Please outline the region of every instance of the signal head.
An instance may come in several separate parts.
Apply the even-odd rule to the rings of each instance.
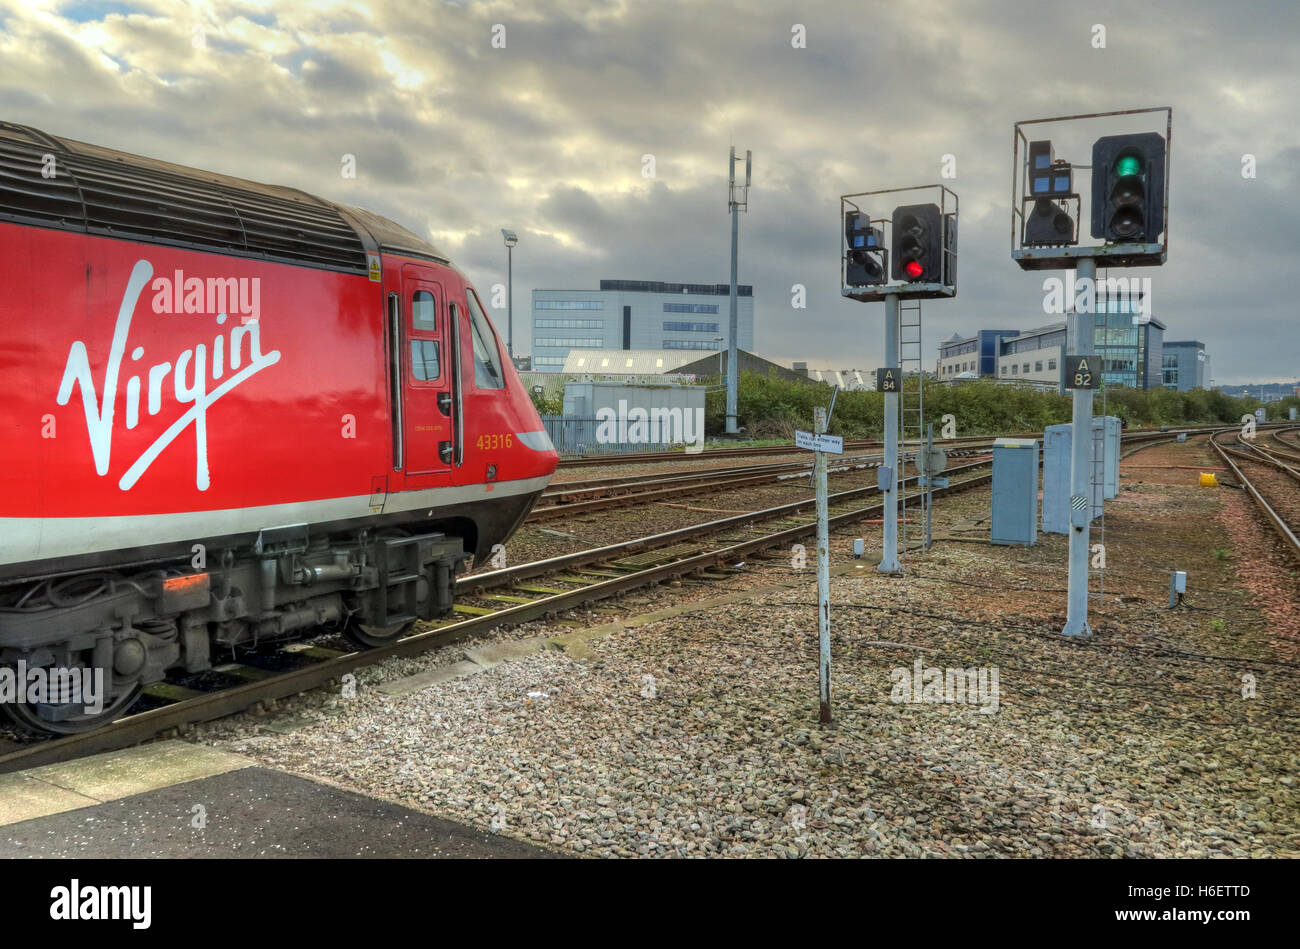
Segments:
[[[1055,246],[1076,244],[1074,221],[1070,214],[1055,201],[1045,198],[1040,198],[1035,201],[1033,210],[1026,216],[1022,243],[1026,246]]]
[[[943,282],[943,257],[945,234],[942,215],[938,206],[933,204],[896,207],[892,219],[892,235],[894,254],[892,279],[910,282]]]
[[[885,282],[885,266],[881,257],[884,253],[881,230],[871,226],[869,214],[859,211],[848,211],[845,215],[845,235],[848,248],[845,272],[845,283],[850,286],[862,286],[879,284]]]
[[[1091,234],[1109,243],[1132,243],[1155,242],[1164,229],[1163,215],[1166,145],[1164,138],[1156,132],[1101,137],[1094,143],[1092,157]]]

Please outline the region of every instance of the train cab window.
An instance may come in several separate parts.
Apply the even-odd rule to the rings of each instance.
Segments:
[[[426,339],[412,339],[411,367],[414,379],[418,381],[437,381],[440,375],[439,341]]]
[[[505,383],[497,341],[492,327],[481,307],[473,290],[466,292],[466,301],[469,309],[472,341],[475,366],[475,383],[478,388],[487,389],[504,389]]]
[[[414,330],[435,332],[438,328],[437,321],[435,298],[431,292],[424,290],[420,290],[413,293],[411,306],[412,318],[412,326]]]

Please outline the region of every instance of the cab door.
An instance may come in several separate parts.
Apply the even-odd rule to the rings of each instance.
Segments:
[[[451,349],[447,333],[447,304],[442,283],[433,269],[407,264],[402,269],[401,309],[403,320],[403,439],[405,446],[405,468],[408,487],[420,487],[410,483],[410,478],[449,472],[453,462],[455,438],[452,393]]]

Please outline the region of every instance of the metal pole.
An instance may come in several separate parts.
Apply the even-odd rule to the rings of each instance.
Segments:
[[[932,486],[930,482],[933,473],[927,472],[925,477],[926,483],[924,497],[925,516],[924,528],[923,551],[928,553],[932,543]],[[933,423],[928,423],[927,428],[925,449],[926,464],[928,468],[933,448]]]
[[[829,543],[827,489],[827,464],[825,451],[817,450],[815,454],[814,474],[815,478],[817,530],[817,562],[819,653],[820,722],[825,725],[831,721],[830,616],[829,589]],[[827,410],[817,405],[814,409],[814,433],[818,436],[825,434],[827,427]]]
[[[733,146],[730,159],[730,188],[729,201],[731,213],[730,291],[729,306],[729,330],[726,381],[726,433],[738,434],[737,413],[738,373],[737,369],[738,297],[738,204],[735,198],[735,152]]]
[[[900,475],[899,466],[899,415],[898,408],[899,392],[885,392],[884,397],[885,447],[884,464],[891,471],[885,487],[883,510],[883,554],[878,570],[883,573],[900,573],[902,568],[898,560],[898,497],[897,488]],[[886,368],[899,366],[900,298],[898,294],[887,294],[885,301],[885,364]],[[900,371],[899,386],[903,384]]]
[[[512,279],[512,247],[508,246],[508,353],[513,363],[513,320],[512,297],[513,280]]]
[[[1091,430],[1094,392],[1090,389],[1074,389],[1072,393],[1071,464],[1071,490],[1067,619],[1063,634],[1067,636],[1090,637],[1092,633],[1087,620],[1088,606],[1090,527],[1092,512],[1091,462],[1092,436]],[[1067,355],[1093,355],[1093,315],[1072,309],[1067,318]],[[1077,277],[1095,282],[1096,264],[1094,259],[1084,258],[1078,261]],[[1088,297],[1095,300],[1095,292]]]

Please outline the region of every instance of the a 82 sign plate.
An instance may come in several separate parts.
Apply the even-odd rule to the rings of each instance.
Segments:
[[[1099,388],[1101,379],[1100,370],[1101,358],[1094,355],[1075,356],[1067,354],[1064,358],[1065,386],[1067,390],[1095,389]]]

